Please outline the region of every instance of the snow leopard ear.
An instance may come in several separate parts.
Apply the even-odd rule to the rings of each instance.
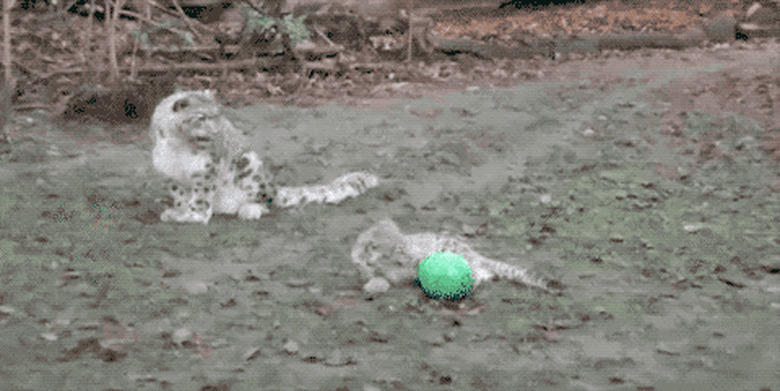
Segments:
[[[188,97],[184,97],[175,101],[172,106],[171,111],[175,113],[183,110],[190,106],[190,102]]]
[[[382,226],[387,228],[391,230],[400,231],[397,224],[389,217],[385,217],[377,223],[377,226]]]

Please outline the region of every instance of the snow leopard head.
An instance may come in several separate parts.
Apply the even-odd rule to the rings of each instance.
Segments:
[[[200,139],[204,140],[220,132],[219,126],[222,113],[221,106],[216,100],[212,89],[202,91],[183,91],[177,92],[163,99],[156,107],[152,117],[150,129],[152,139],[156,142],[161,139],[170,138],[178,138],[196,142]]]

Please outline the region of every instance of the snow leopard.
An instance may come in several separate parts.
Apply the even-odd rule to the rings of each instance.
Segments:
[[[360,234],[351,251],[352,262],[360,268],[362,278],[369,282],[364,287],[365,291],[369,283],[378,286],[398,286],[413,282],[416,276],[419,263],[433,253],[445,251],[461,255],[466,259],[472,271],[475,286],[495,278],[501,278],[522,283],[549,291],[547,282],[543,279],[533,275],[529,270],[487,258],[472,249],[467,243],[453,237],[429,232],[404,235],[392,219],[385,218]]]
[[[170,181],[168,188],[173,199],[173,206],[163,211],[160,217],[163,222],[200,223],[207,225],[213,214],[238,215],[239,219],[250,220],[258,219],[273,207],[287,208],[293,206],[302,206],[311,202],[336,204],[350,197],[355,197],[379,185],[379,178],[368,172],[352,172],[323,185],[296,187],[284,187],[275,185],[269,172],[256,152],[247,149],[247,138],[231,122],[225,115],[212,90],[179,91],[163,99],[155,108],[150,125],[150,134],[153,142],[152,161],[154,168]]]

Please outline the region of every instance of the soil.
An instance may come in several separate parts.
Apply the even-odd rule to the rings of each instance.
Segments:
[[[414,390],[418,389],[653,390],[727,389],[780,390],[777,316],[780,306],[778,241],[780,118],[780,43],[766,41],[682,51],[648,50],[571,59],[416,65],[349,83],[325,78],[297,95],[265,99],[263,104],[237,105],[247,95],[221,90],[236,119],[283,184],[319,183],[351,170],[372,170],[384,180],[378,189],[337,206],[312,205],[296,210],[278,210],[254,222],[218,215],[208,226],[159,223],[166,201],[161,179],[152,171],[149,142],[144,133],[121,127],[84,126],[63,131],[43,116],[17,116],[0,171],[0,266],[0,376],[6,389],[72,389],[131,390]],[[455,303],[431,301],[412,285],[373,295],[362,293],[359,270],[349,260],[351,246],[361,232],[386,216],[394,219],[404,232],[448,232],[459,235],[486,256],[525,267],[560,282],[560,293],[553,294],[502,281],[486,282],[469,298]]]

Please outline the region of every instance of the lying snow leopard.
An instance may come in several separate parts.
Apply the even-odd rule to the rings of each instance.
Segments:
[[[152,117],[150,131],[154,146],[152,157],[154,168],[173,181],[169,189],[173,199],[173,207],[166,210],[161,214],[161,221],[208,223],[213,214],[237,214],[240,219],[258,219],[272,206],[287,207],[316,202],[337,203],[350,197],[354,197],[379,184],[378,178],[371,173],[355,172],[340,177],[326,185],[298,187],[275,187],[256,152],[245,149],[246,141],[244,135],[222,114],[222,107],[216,100],[212,90],[177,92],[163,99],[156,107]]]
[[[476,252],[467,244],[455,238],[432,233],[425,233],[405,235],[401,233],[397,225],[389,218],[380,221],[359,236],[351,252],[352,261],[359,267],[363,278],[368,281],[364,286],[364,291],[385,291],[391,285],[396,286],[411,282],[416,278],[418,263],[434,252],[448,251],[464,256],[472,270],[475,287],[484,282],[497,277],[516,281],[548,291],[547,284],[542,279],[535,277],[526,269],[489,259]]]

